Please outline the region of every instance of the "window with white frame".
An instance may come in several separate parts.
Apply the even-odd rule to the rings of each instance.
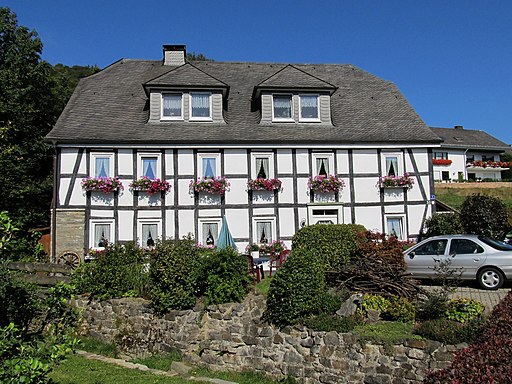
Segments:
[[[396,216],[392,217],[388,217],[386,218],[387,228],[387,235],[396,237],[399,240],[404,240],[404,217],[402,216]]]
[[[280,120],[289,121],[293,120],[293,110],[292,95],[273,95],[273,120]]]
[[[198,164],[200,169],[198,171],[200,177],[211,178],[219,176],[219,172],[220,156],[219,154],[200,154]]]
[[[114,220],[92,220],[90,226],[89,247],[93,249],[102,249],[106,247],[110,243],[114,242]]]
[[[212,246],[217,244],[218,236],[220,227],[221,219],[219,218],[209,218],[207,219],[200,219],[199,224],[199,237],[202,245]]]
[[[190,93],[190,120],[212,120],[211,105],[211,93]]]
[[[160,178],[160,154],[154,153],[149,153],[145,154],[138,154],[138,164],[139,174],[148,178],[152,180]]]
[[[155,246],[157,239],[161,237],[161,221],[159,220],[148,219],[138,220],[138,229],[137,227],[138,234],[138,238],[141,246],[150,248]]]
[[[318,99],[319,101],[318,95],[300,95],[299,98],[300,101],[299,118],[300,121],[319,121],[319,104]]]
[[[271,217],[264,217],[260,218],[253,218],[253,242],[260,244],[269,244],[276,239],[275,226],[275,218]]]
[[[334,159],[333,154],[313,154],[313,168],[314,176],[326,176],[334,173]]]
[[[444,159],[444,160],[448,159],[448,152],[434,152],[433,156],[435,160],[436,159]]]
[[[99,153],[91,154],[91,174],[96,178],[105,178],[113,176],[113,154],[109,154],[107,153],[103,154]]]
[[[383,164],[384,165],[383,174],[384,176],[395,177],[401,176],[403,174],[402,169],[401,158],[401,154],[395,153],[397,154],[384,154],[383,159],[384,159]]]
[[[253,179],[259,178],[266,179],[270,179],[274,177],[274,173],[273,154],[271,153],[251,153],[252,159],[252,175],[251,175]]]
[[[162,93],[162,119],[173,120],[183,120],[183,97],[181,93]]]

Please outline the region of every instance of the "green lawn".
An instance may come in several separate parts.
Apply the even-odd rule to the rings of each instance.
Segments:
[[[436,198],[448,205],[456,209],[460,210],[463,202],[466,197],[473,194],[484,194],[500,198],[508,208],[509,212],[512,212],[512,182],[510,186],[494,188],[489,188],[485,186],[481,186],[477,183],[472,183],[470,188],[458,188],[456,184],[440,185],[436,184]]]

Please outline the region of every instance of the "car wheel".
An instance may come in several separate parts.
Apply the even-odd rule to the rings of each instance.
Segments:
[[[489,268],[483,268],[479,273],[478,278],[478,282],[480,286],[484,289],[490,290],[499,288],[503,285],[504,281],[504,276],[500,271],[495,268],[487,267]]]

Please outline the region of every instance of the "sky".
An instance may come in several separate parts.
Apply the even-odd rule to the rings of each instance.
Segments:
[[[468,129],[483,130],[508,144],[512,144],[512,1],[435,0],[274,0],[247,1],[243,0],[101,0],[74,1],[66,0],[0,0],[0,6],[7,6],[17,14],[19,24],[37,32],[44,44],[42,58],[52,64],[79,65],[96,65],[103,68],[122,58],[158,60],[162,58],[162,44],[185,44],[188,52],[201,53],[215,61],[352,64],[377,76],[395,83],[427,125],[435,127],[450,127],[461,125]]]

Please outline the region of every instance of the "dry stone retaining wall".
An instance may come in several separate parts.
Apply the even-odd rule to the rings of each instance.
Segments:
[[[154,315],[148,302],[141,299],[120,299],[89,303],[85,297],[73,301],[74,305],[82,310],[83,316],[82,332],[108,342],[114,342],[126,353],[133,356],[141,356],[179,350],[187,361],[216,370],[231,370],[236,371],[251,370],[263,373],[278,379],[288,376],[293,376],[303,383],[354,383],[383,384],[416,383],[421,381],[426,370],[446,367],[452,360],[454,351],[462,346],[446,346],[437,342],[411,340],[392,345],[382,345],[360,341],[356,335],[331,332],[316,332],[300,327],[287,327],[281,330],[260,321],[266,300],[260,295],[252,295],[243,303],[228,304],[184,311],[173,311],[163,317]]]

